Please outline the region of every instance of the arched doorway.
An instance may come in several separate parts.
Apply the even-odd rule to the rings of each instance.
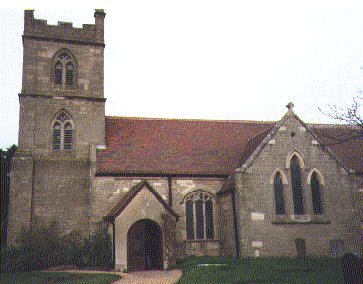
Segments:
[[[162,231],[160,226],[154,221],[148,219],[144,219],[136,222],[131,226],[128,232],[127,237],[127,263],[128,271],[149,270],[158,269],[162,269],[162,261],[163,257],[162,248]]]

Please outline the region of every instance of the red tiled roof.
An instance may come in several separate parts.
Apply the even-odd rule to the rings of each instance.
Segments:
[[[97,149],[97,174],[159,174],[194,175],[229,175],[247,159],[275,125],[275,122],[231,121],[158,119],[106,117],[106,149]],[[307,125],[318,137],[320,142],[325,143],[348,170],[353,170],[359,173],[363,173],[363,141],[362,136],[351,139],[352,131],[348,126],[311,124]],[[336,138],[340,139],[338,144]]]
[[[274,122],[233,121],[154,119],[106,117],[106,150],[97,150],[97,173],[102,174],[126,173],[139,174],[187,174],[226,175],[231,174],[240,163],[248,139],[262,133],[266,133],[274,126]]]
[[[359,127],[355,127],[343,125],[322,125],[317,124],[313,125],[308,125],[311,129],[318,137],[320,142],[330,148],[333,153],[342,163],[346,169],[355,171],[357,173],[363,174],[363,135],[362,131]]]

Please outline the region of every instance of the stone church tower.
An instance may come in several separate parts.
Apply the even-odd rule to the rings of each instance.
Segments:
[[[104,55],[104,22],[105,14],[103,10],[95,10],[95,24],[87,24],[80,28],[73,28],[72,23],[58,22],[57,26],[50,25],[44,20],[34,19],[34,10],[25,11],[23,42],[23,68],[22,89],[19,95],[20,111],[18,150],[13,162],[10,199],[9,225],[12,229],[8,237],[11,245],[22,228],[26,229],[56,220],[61,230],[66,232],[77,229],[87,233],[89,229],[90,154],[96,145],[104,145],[105,140]]]

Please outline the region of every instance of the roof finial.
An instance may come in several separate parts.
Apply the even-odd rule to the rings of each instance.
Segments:
[[[294,104],[291,102],[290,102],[285,106],[288,108],[288,112],[290,113],[294,112],[293,111]]]

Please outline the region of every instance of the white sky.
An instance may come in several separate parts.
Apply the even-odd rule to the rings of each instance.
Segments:
[[[84,23],[94,23],[94,8],[104,8],[106,13],[105,26],[105,81],[106,115],[150,117],[250,120],[279,120],[286,111],[285,105],[290,101],[294,101],[296,113],[306,122],[328,123],[332,121],[319,112],[318,107],[325,109],[330,105],[336,104],[342,106],[349,104],[363,86],[363,1],[254,1],[201,1],[197,0],[165,1],[130,0],[117,2],[89,1],[82,5],[75,1],[62,1],[56,5],[54,1],[20,1],[10,4],[0,4],[0,148],[6,148],[17,142],[19,107],[17,94],[21,92],[23,8],[35,8],[35,18],[48,20],[48,24],[55,24],[59,21],[70,21],[78,28]],[[53,12],[60,7],[65,11]]]

